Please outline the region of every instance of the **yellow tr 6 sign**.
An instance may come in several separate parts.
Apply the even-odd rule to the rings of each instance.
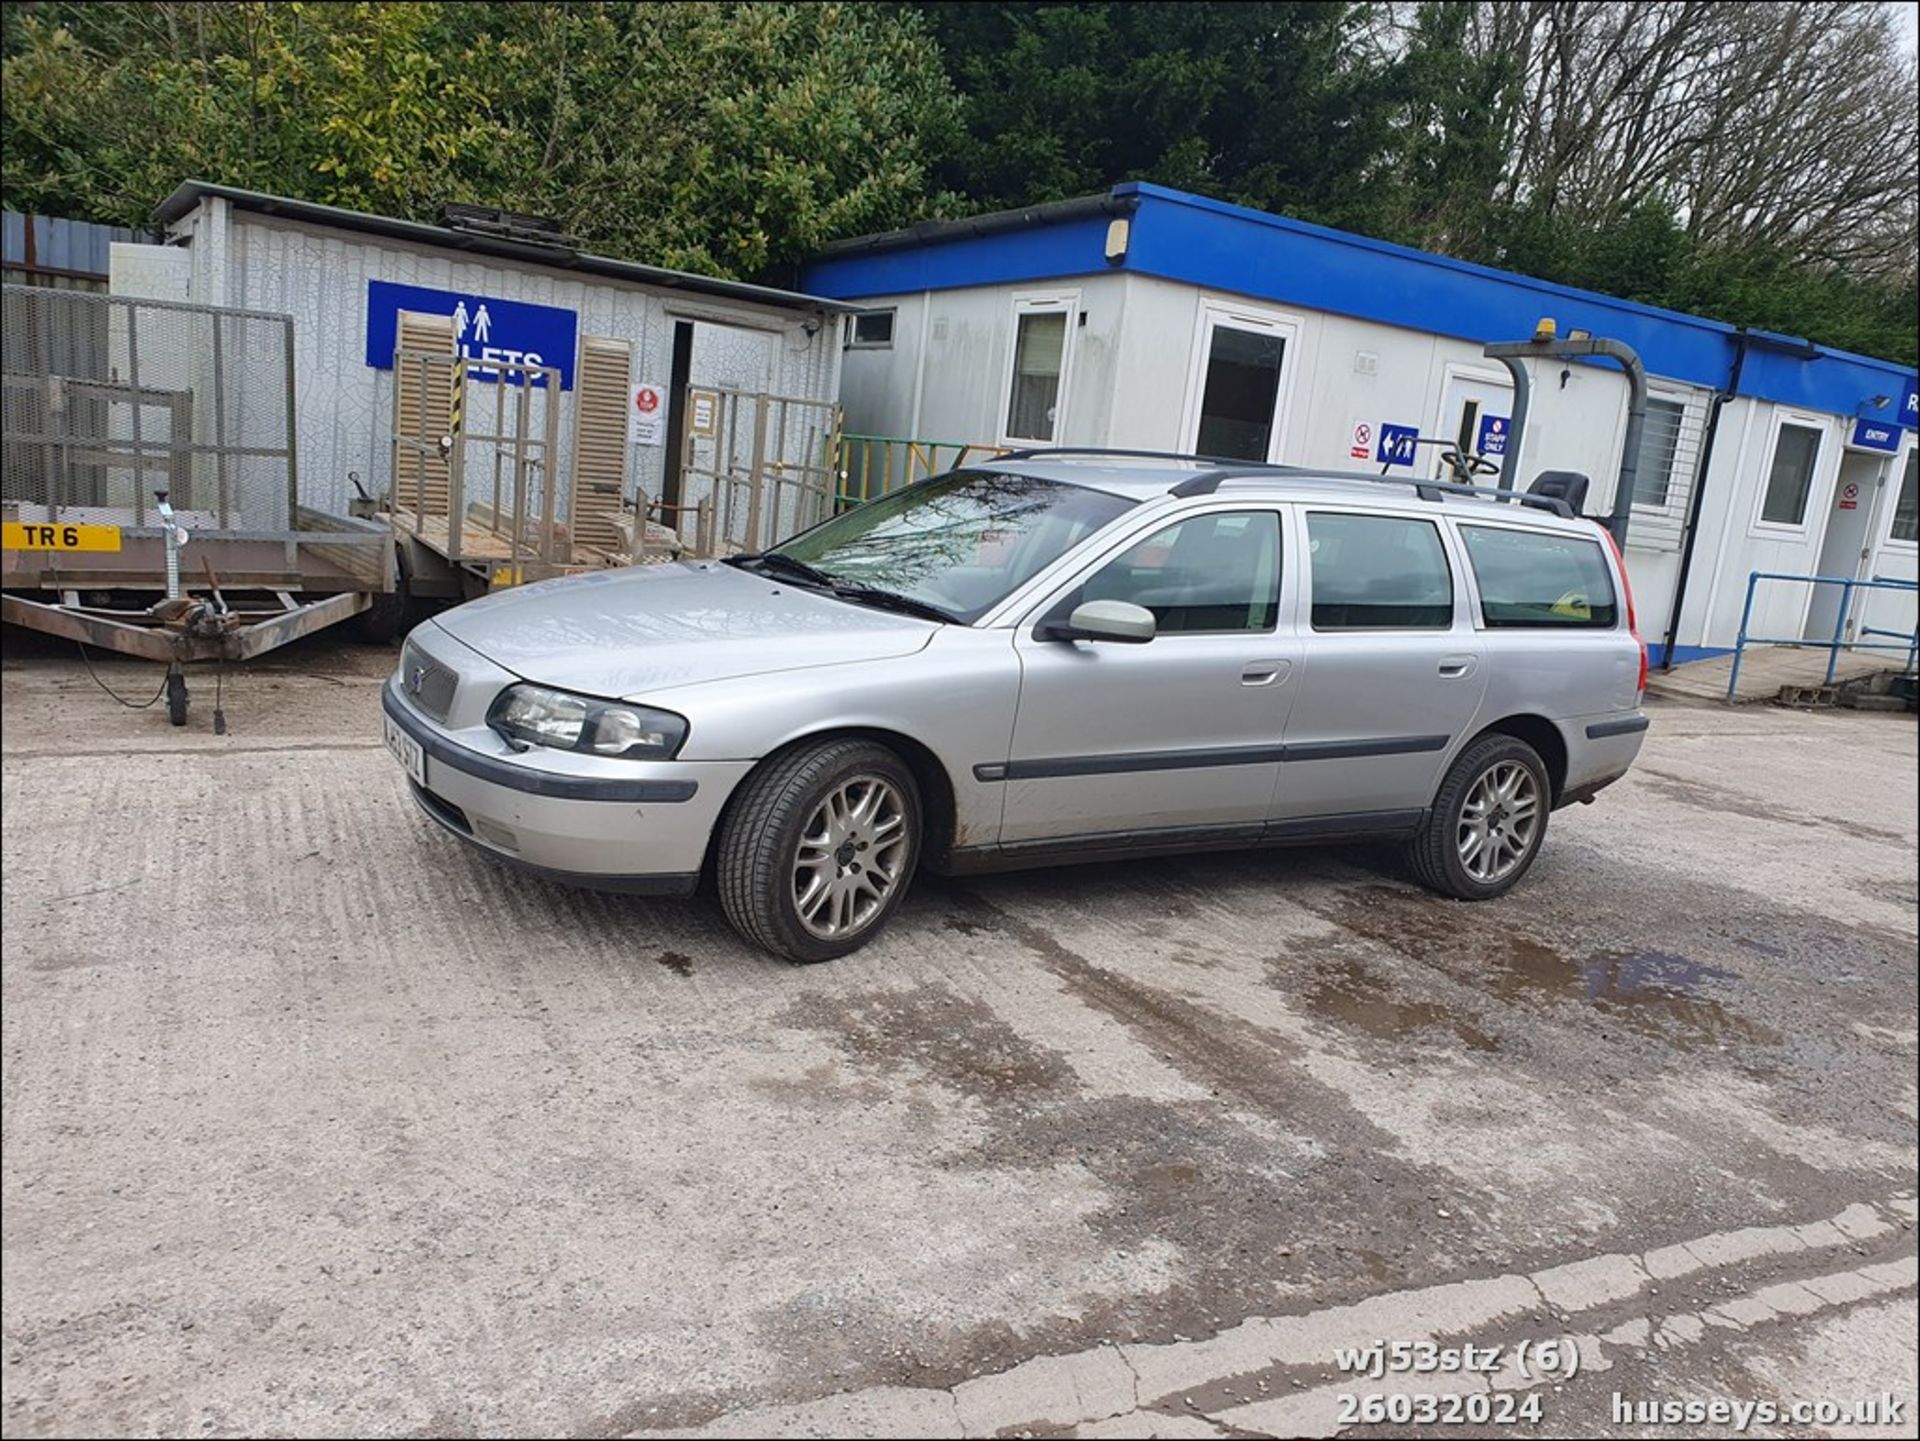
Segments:
[[[8,522],[0,526],[0,549],[25,550],[119,552],[122,548],[120,527],[104,525],[27,523]]]

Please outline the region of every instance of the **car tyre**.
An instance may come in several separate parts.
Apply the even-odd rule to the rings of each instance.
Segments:
[[[746,940],[795,963],[832,960],[865,944],[882,929],[903,897],[919,855],[922,810],[913,773],[894,751],[873,742],[848,738],[803,744],[766,762],[748,778],[722,823],[713,867],[722,908],[731,924]]]
[[[1416,878],[1426,887],[1461,900],[1489,900],[1506,893],[1524,877],[1544,845],[1552,799],[1550,777],[1538,753],[1527,743],[1509,735],[1490,734],[1470,744],[1455,760],[1442,782],[1422,827],[1407,847],[1407,859]]]

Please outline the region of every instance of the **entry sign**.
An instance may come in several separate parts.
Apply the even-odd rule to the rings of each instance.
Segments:
[[[1484,413],[1480,418],[1476,446],[1477,453],[1485,457],[1504,456],[1510,428],[1510,416]]]
[[[1849,444],[1853,447],[1895,453],[1899,450],[1903,432],[1902,426],[1892,422],[1860,417],[1856,422]]]
[[[629,444],[655,446],[664,444],[667,410],[664,389],[655,383],[643,382],[631,386],[629,410]]]
[[[457,352],[474,360],[494,360],[552,367],[560,372],[562,390],[573,388],[579,317],[573,310],[482,295],[369,280],[367,298],[366,364],[377,369],[391,369],[395,347],[398,315],[401,310],[448,316],[452,318]],[[501,372],[476,368],[471,374],[476,381],[499,381]]]
[[[1413,466],[1416,457],[1417,427],[1385,423],[1379,429],[1378,443],[1375,459],[1389,466]]]

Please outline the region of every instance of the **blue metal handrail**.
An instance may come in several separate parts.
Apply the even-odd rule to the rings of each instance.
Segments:
[[[1833,684],[1841,649],[1880,650],[1906,650],[1906,668],[1911,671],[1920,655],[1920,626],[1911,634],[1863,626],[1860,636],[1891,636],[1897,643],[1881,644],[1857,639],[1849,643],[1844,638],[1855,591],[1874,589],[1920,592],[1920,583],[1876,577],[1871,580],[1754,571],[1750,575],[1726,698],[1731,703],[1736,699],[1738,678],[1746,644],[1825,648],[1830,653],[1824,684]],[[1749,628],[1758,582],[1765,580],[1840,586],[1844,589],[1831,641],[1811,642],[1803,638],[1774,638],[1750,636]]]

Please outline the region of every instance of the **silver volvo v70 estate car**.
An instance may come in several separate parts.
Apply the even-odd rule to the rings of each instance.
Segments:
[[[481,850],[568,883],[654,894],[690,894],[710,869],[725,913],[744,936],[793,961],[822,961],[853,950],[881,930],[921,865],[947,874],[1167,852],[1366,839],[1401,843],[1419,880],[1455,898],[1490,899],[1512,888],[1538,856],[1553,808],[1590,798],[1629,769],[1643,741],[1645,662],[1623,568],[1608,532],[1555,498],[1267,467],[1100,452],[1025,452],[931,478],[839,515],[763,554],[594,572],[488,595],[415,627],[383,696],[385,734],[426,814]]]

